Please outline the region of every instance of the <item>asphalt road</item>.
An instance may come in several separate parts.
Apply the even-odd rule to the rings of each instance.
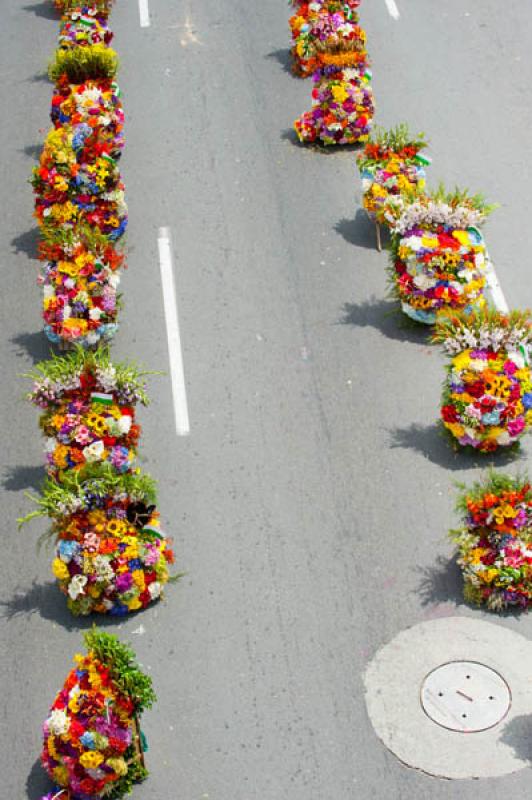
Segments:
[[[132,795],[153,800],[432,800],[530,796],[529,770],[496,781],[454,782],[433,779],[403,766],[379,744],[366,715],[361,676],[374,651],[407,626],[449,613],[494,620],[464,606],[445,531],[454,524],[452,483],[478,474],[476,463],[453,456],[434,431],[444,361],[422,334],[403,327],[386,298],[385,255],[374,252],[372,231],[362,215],[353,152],[318,153],[298,146],[289,132],[293,119],[310,105],[310,84],[294,79],[288,71],[288,10],[284,2],[239,0],[150,0],[152,27],[141,29],[135,0],[119,0],[112,17],[127,119],[127,148],[122,162],[130,210],[129,269],[123,280],[125,312],[113,352],[136,357],[152,369],[168,369],[157,251],[158,228],[172,228],[191,427],[188,439],[175,436],[169,377],[151,380],[152,406],[142,414],[144,467],[160,480],[160,509],[188,577],[167,592],[167,601],[110,629],[130,639],[154,680],[160,703],[145,718],[151,778]],[[2,560],[0,673],[2,684],[1,796],[14,800],[37,800],[50,786],[36,762],[40,749],[40,725],[90,622],[72,619],[51,580],[50,553],[35,550],[40,525],[17,535],[15,519],[30,506],[23,493],[42,479],[42,454],[35,410],[20,400],[26,384],[18,377],[48,352],[40,324],[29,173],[47,129],[51,87],[42,73],[55,44],[57,19],[48,2],[5,0],[0,28],[2,197],[0,221],[1,307]],[[523,1],[399,0],[400,20],[390,18],[384,0],[371,0],[361,8],[372,56],[379,123],[386,125],[404,120],[426,132],[432,143],[431,182],[461,183],[502,204],[485,231],[509,304],[532,305],[528,258],[530,134],[531,19]],[[498,622],[532,637],[532,618],[508,616]],[[526,443],[520,465],[527,465],[532,446]]]

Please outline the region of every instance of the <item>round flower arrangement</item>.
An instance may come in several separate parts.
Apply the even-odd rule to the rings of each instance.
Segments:
[[[368,140],[375,110],[373,94],[370,85],[371,77],[364,42],[360,35],[358,26],[349,23],[338,26],[323,39],[317,40],[316,44],[321,66],[313,75],[313,109],[303,114],[293,125],[299,138],[304,143],[320,143],[324,145],[356,144]]]
[[[150,708],[156,700],[150,677],[141,672],[136,662],[134,652],[112,635],[94,629],[83,636],[88,650],[87,655],[77,654],[74,658],[74,666],[54,701],[43,727],[42,765],[57,787],[41,800],[93,800],[106,797],[119,798],[129,793],[133,785],[148,777],[143,755],[147,747],[139,725],[139,719],[144,710]]]
[[[100,12],[96,5],[80,5],[68,10],[63,14],[59,36],[59,48],[64,49],[102,44],[109,45],[113,36],[107,25],[107,14]]]
[[[68,355],[54,357],[37,365],[35,371],[29,375],[35,382],[28,399],[42,410],[40,426],[46,438],[47,471],[50,476],[62,480],[66,470],[78,471],[91,464],[108,463],[117,473],[126,473],[132,468],[140,435],[140,427],[135,421],[135,407],[138,402],[147,404],[144,375],[138,368],[130,364],[111,362],[108,349],[102,346],[92,352],[78,346]]]
[[[91,0],[89,5],[93,12],[99,16],[108,17],[114,4],[114,0]],[[85,3],[80,3],[80,0],[53,0],[55,8],[59,11],[65,13],[75,11],[82,5],[88,5]]]
[[[356,10],[360,4],[360,0],[322,0],[320,1],[300,4],[298,10],[290,19],[293,43],[292,52],[294,73],[301,77],[308,77],[321,66],[316,45],[316,40],[324,40],[327,32],[345,23],[358,24],[358,15]],[[365,32],[360,29],[360,36],[365,40]]]
[[[390,130],[376,129],[363,149],[357,156],[357,162],[362,182],[363,205],[369,216],[380,225],[387,225],[385,213],[389,199],[409,192],[413,189],[424,190],[426,174],[425,168],[431,161],[422,152],[427,146],[423,133],[414,138],[405,123]]]
[[[444,426],[458,446],[474,448],[477,452],[489,453],[501,448],[516,445],[532,423],[532,375],[529,362],[529,354],[532,341],[532,319],[530,313],[514,311],[507,316],[491,310],[464,315],[455,315],[448,319],[442,318],[436,326],[434,341],[441,342],[450,358],[443,392],[441,416]]]
[[[477,483],[469,490],[464,489],[459,498],[458,509],[462,518],[460,528],[449,533],[458,551],[458,563],[462,570],[464,579],[464,595],[467,601],[486,606],[489,610],[500,611],[510,607],[529,608],[532,604],[532,487],[527,479],[508,476],[493,472],[487,478]]]
[[[52,102],[51,119],[57,129],[65,125],[78,126],[87,125],[92,128],[95,138],[102,146],[106,144],[108,156],[118,158],[124,145],[124,115],[120,90],[116,82],[112,80],[86,81],[81,84],[69,84],[68,79],[64,78],[59,80],[54,91]]]
[[[45,229],[43,240],[39,246],[40,257],[44,262],[39,280],[43,287],[43,308],[44,330],[50,341],[61,344],[66,347],[76,343],[87,348],[112,338],[117,329],[118,300],[117,291],[120,281],[120,270],[124,262],[124,257],[109,240],[96,234],[82,225],[69,231]]]
[[[494,207],[486,204],[481,196],[470,196],[465,192],[456,191],[450,195],[441,187],[431,195],[405,194],[390,198],[384,210],[384,217],[392,233],[390,277],[394,293],[400,302],[403,312],[412,319],[423,324],[434,324],[438,313],[483,308],[488,258],[485,243],[479,228]]]
[[[156,494],[154,481],[148,476],[137,474],[118,475],[109,465],[85,470],[81,479],[75,473],[65,473],[61,483],[48,479],[44,484],[40,497],[34,498],[39,509],[20,520],[20,524],[38,516],[50,517],[53,525],[44,538],[55,540],[56,553],[52,568],[61,590],[67,596],[69,610],[76,616],[98,613],[122,616],[145,608],[160,597],[169,578],[168,565],[173,563],[173,553],[160,529],[159,515],[156,510]]]
[[[95,228],[101,233],[115,240],[121,237],[127,226],[127,208],[124,197],[124,188],[116,162],[109,152],[110,146],[100,142],[91,127],[82,123],[72,128],[68,125],[49,131],[39,165],[34,170],[32,181],[36,197],[35,206],[35,215],[40,225],[50,224],[71,227],[83,222]]]

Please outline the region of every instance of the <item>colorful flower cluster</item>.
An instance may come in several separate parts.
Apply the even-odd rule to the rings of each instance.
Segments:
[[[441,319],[437,324],[434,340],[442,343],[450,358],[442,401],[441,418],[445,427],[460,446],[473,448],[480,452],[487,453],[517,444],[532,423],[532,376],[529,357],[532,340],[532,319],[529,313],[513,312],[508,315],[487,311]]]
[[[354,26],[358,24],[358,15],[356,10],[360,4],[360,0],[314,0],[314,2],[308,2],[294,3],[298,10],[289,20],[292,36],[293,72],[301,77],[309,77],[320,65],[316,41],[324,41],[327,34],[333,27],[337,28],[342,24],[350,23]],[[365,39],[365,33],[361,30],[360,35]]]
[[[150,678],[140,671],[131,649],[119,642],[115,636],[94,630],[84,636],[88,653],[74,656],[75,666],[69,674],[62,689],[57,695],[43,727],[44,744],[40,760],[57,787],[42,800],[91,800],[95,798],[120,797],[129,792],[133,783],[143,780],[147,776],[143,754],[147,746],[139,725],[139,717],[146,708],[150,708],[156,699]]]
[[[357,158],[357,162],[362,182],[363,205],[369,216],[380,225],[387,224],[385,213],[391,199],[409,193],[413,190],[421,191],[425,190],[425,167],[430,164],[430,159],[421,152],[427,146],[423,133],[416,137],[411,136],[407,125],[403,124],[388,131],[376,129]]]
[[[331,11],[326,3],[309,23],[310,28],[299,36],[300,43],[305,42],[305,53],[317,62],[317,68],[313,75],[312,110],[305,113],[293,124],[300,141],[307,143],[320,143],[324,145],[356,144],[368,140],[375,110],[366,44],[366,35],[363,29],[341,9]]]
[[[441,187],[432,195],[400,195],[390,200],[384,212],[392,233],[390,277],[396,295],[405,314],[419,323],[434,324],[438,314],[483,307],[488,261],[487,251],[482,234],[476,226],[482,223],[491,209],[480,197],[470,197],[461,191],[448,196]]]
[[[450,535],[458,550],[458,563],[462,570],[464,578],[464,596],[470,602],[484,606],[493,611],[500,611],[509,607],[528,608],[532,605],[532,487],[527,479],[491,473],[488,477],[462,493],[457,504],[462,518],[460,529],[451,531]]]
[[[35,213],[42,235],[40,254],[44,263],[39,280],[44,290],[44,329],[50,340],[66,348],[77,343],[87,348],[110,339],[116,331],[118,311],[117,290],[124,261],[119,242],[127,227],[128,216],[118,162],[124,144],[123,133],[124,118],[119,89],[114,79],[118,63],[116,54],[109,46],[112,36],[107,24],[111,3],[106,0],[82,3],[59,0],[56,5],[63,12],[58,49],[48,72],[55,83],[51,114],[54,127],[47,135],[39,166],[34,169],[32,181],[35,194]]]
[[[61,483],[48,479],[37,502],[38,510],[21,520],[21,524],[31,517],[46,516],[52,519],[52,526],[45,538],[55,541],[56,553],[52,568],[61,590],[67,596],[69,609],[75,616],[102,613],[120,616],[145,608],[160,597],[164,586],[169,580],[168,565],[173,563],[173,553],[160,529],[159,515],[156,510],[156,493],[153,479],[141,474],[118,474],[109,466],[96,466],[86,470],[82,479],[72,472],[63,475]]]
[[[112,33],[109,29],[107,23],[108,13],[100,11],[95,5],[81,5],[65,12],[62,18],[59,36],[59,47],[63,49],[101,44],[109,45],[113,37]]]
[[[65,357],[55,357],[38,365],[33,376],[35,383],[29,399],[42,410],[40,426],[46,438],[46,452],[48,475],[62,481],[64,471],[78,471],[90,464],[109,464],[119,473],[129,472],[133,465],[141,429],[135,422],[135,407],[138,402],[148,404],[142,373],[128,364],[112,364],[108,351],[102,347],[95,351],[88,351],[79,347]]]

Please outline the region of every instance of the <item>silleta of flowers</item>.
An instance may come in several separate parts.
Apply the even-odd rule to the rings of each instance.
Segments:
[[[113,36],[107,25],[108,13],[99,11],[97,7],[93,5],[84,4],[65,12],[62,18],[59,36],[59,47],[63,49],[101,44],[109,45]]]
[[[430,195],[414,193],[391,198],[383,213],[392,233],[390,276],[393,289],[404,313],[415,321],[426,324],[434,324],[439,313],[483,308],[488,258],[485,243],[479,228],[494,207],[487,205],[481,195],[473,196],[458,190],[449,194],[441,187]]]
[[[300,77],[309,77],[320,65],[316,45],[316,40],[324,37],[327,22],[333,20],[337,27],[342,21],[358,25],[358,15],[356,10],[360,4],[360,0],[317,0],[313,2],[299,2],[292,3],[297,9],[289,21],[292,34],[292,40],[293,72]]]
[[[28,399],[42,410],[40,426],[46,438],[47,474],[61,481],[65,472],[82,470],[87,465],[109,463],[117,473],[125,473],[133,467],[141,427],[135,422],[135,406],[139,403],[147,404],[144,375],[136,366],[124,363],[112,363],[107,349],[103,346],[94,351],[88,351],[78,346],[73,352],[61,357],[56,356],[38,365],[30,376],[35,382]]]
[[[461,527],[449,533],[458,551],[458,563],[462,570],[464,579],[464,595],[467,601],[484,606],[493,611],[501,611],[510,607],[529,608],[532,603],[532,488],[527,478],[513,477],[493,472],[486,478],[461,492],[457,508],[461,515]]]
[[[129,794],[133,785],[145,779],[148,774],[144,761],[144,752],[147,747],[145,738],[140,729],[139,719],[143,711],[151,707],[156,699],[151,679],[138,668],[133,651],[114,636],[94,629],[84,636],[88,653],[74,656],[74,666],[56,697],[43,727],[44,742],[41,758],[43,765],[56,787],[41,800],[93,800],[97,798],[119,798]]]
[[[45,482],[40,496],[34,499],[39,509],[20,520],[21,524],[35,517],[46,516],[52,519],[52,527],[44,538],[55,540],[56,553],[52,568],[61,590],[67,597],[69,610],[76,616],[98,613],[120,616],[143,609],[160,597],[169,577],[168,565],[174,562],[173,552],[160,528],[159,515],[156,510],[156,485],[149,476],[137,474],[118,474],[109,466],[86,468],[82,475],[70,472],[64,474],[61,483],[49,479]]]
[[[508,316],[491,310],[439,320],[435,330],[434,341],[441,342],[450,358],[442,397],[441,418],[446,429],[459,446],[473,448],[479,452],[488,453],[517,444],[532,423],[532,377],[529,358],[532,341],[532,318],[529,312],[512,311]]]
[[[367,52],[365,48],[365,34],[359,26],[343,22],[336,27],[334,17],[323,23],[323,38],[318,37],[315,44],[320,66],[313,76],[312,110],[304,113],[293,125],[301,142],[328,145],[356,144],[368,140],[375,109]]]
[[[387,225],[385,214],[390,199],[412,191],[412,189],[424,191],[426,175],[425,167],[430,164],[430,159],[421,152],[427,147],[424,135],[412,136],[406,124],[402,124],[390,130],[375,129],[365,147],[357,156],[357,163],[362,183],[363,205],[370,218],[380,225]]]
[[[119,300],[117,292],[120,281],[120,273],[124,263],[124,256],[108,238],[93,232],[89,226],[80,224],[74,228],[65,230],[50,226],[43,230],[39,251],[43,264],[39,281],[43,287],[43,308],[44,330],[51,342],[63,344],[76,344],[86,347],[92,347],[111,338],[116,333]]]

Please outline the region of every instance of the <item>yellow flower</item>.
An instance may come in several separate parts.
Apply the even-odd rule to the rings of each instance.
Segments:
[[[82,766],[86,769],[94,769],[98,767],[104,760],[104,756],[100,752],[94,751],[87,751],[81,755],[79,760]]]
[[[89,524],[92,526],[103,524],[104,526],[107,520],[105,513],[100,510],[94,510],[88,513],[88,518]]]
[[[121,520],[115,519],[111,519],[107,524],[106,528],[108,533],[114,536],[118,537],[123,536],[127,529],[127,523]]]
[[[55,782],[60,786],[67,786],[68,782],[68,770],[66,766],[58,766],[53,769],[53,777]]]
[[[471,350],[469,349],[462,352],[454,358],[453,358],[452,362],[453,366],[456,370],[460,371],[468,367],[471,360],[470,356]]]
[[[59,261],[58,266],[58,270],[63,273],[71,277],[75,277],[78,273],[80,268],[75,262],[63,261]]]
[[[68,568],[64,562],[58,558],[53,559],[52,567],[53,573],[58,580],[65,580],[69,578],[69,572]]]
[[[339,84],[341,85],[336,85],[332,87],[332,94],[335,102],[342,104],[350,96],[346,90],[344,84]]]
[[[55,464],[58,468],[62,469],[66,468],[67,464],[68,447],[63,445],[58,445],[55,449],[53,456],[53,460]]]
[[[465,434],[465,430],[464,426],[458,423],[448,423],[444,422],[445,427],[452,433],[455,438],[460,438]]]
[[[130,611],[134,611],[139,609],[143,606],[142,605],[141,601],[137,598],[135,598],[127,602],[127,606]]]
[[[145,581],[144,574],[142,570],[134,570],[132,573],[132,577],[134,582],[136,586],[138,586],[141,591],[143,590],[145,585]]]
[[[117,775],[122,776],[126,775],[128,771],[127,765],[124,759],[119,757],[113,758],[108,758],[106,763]]]

